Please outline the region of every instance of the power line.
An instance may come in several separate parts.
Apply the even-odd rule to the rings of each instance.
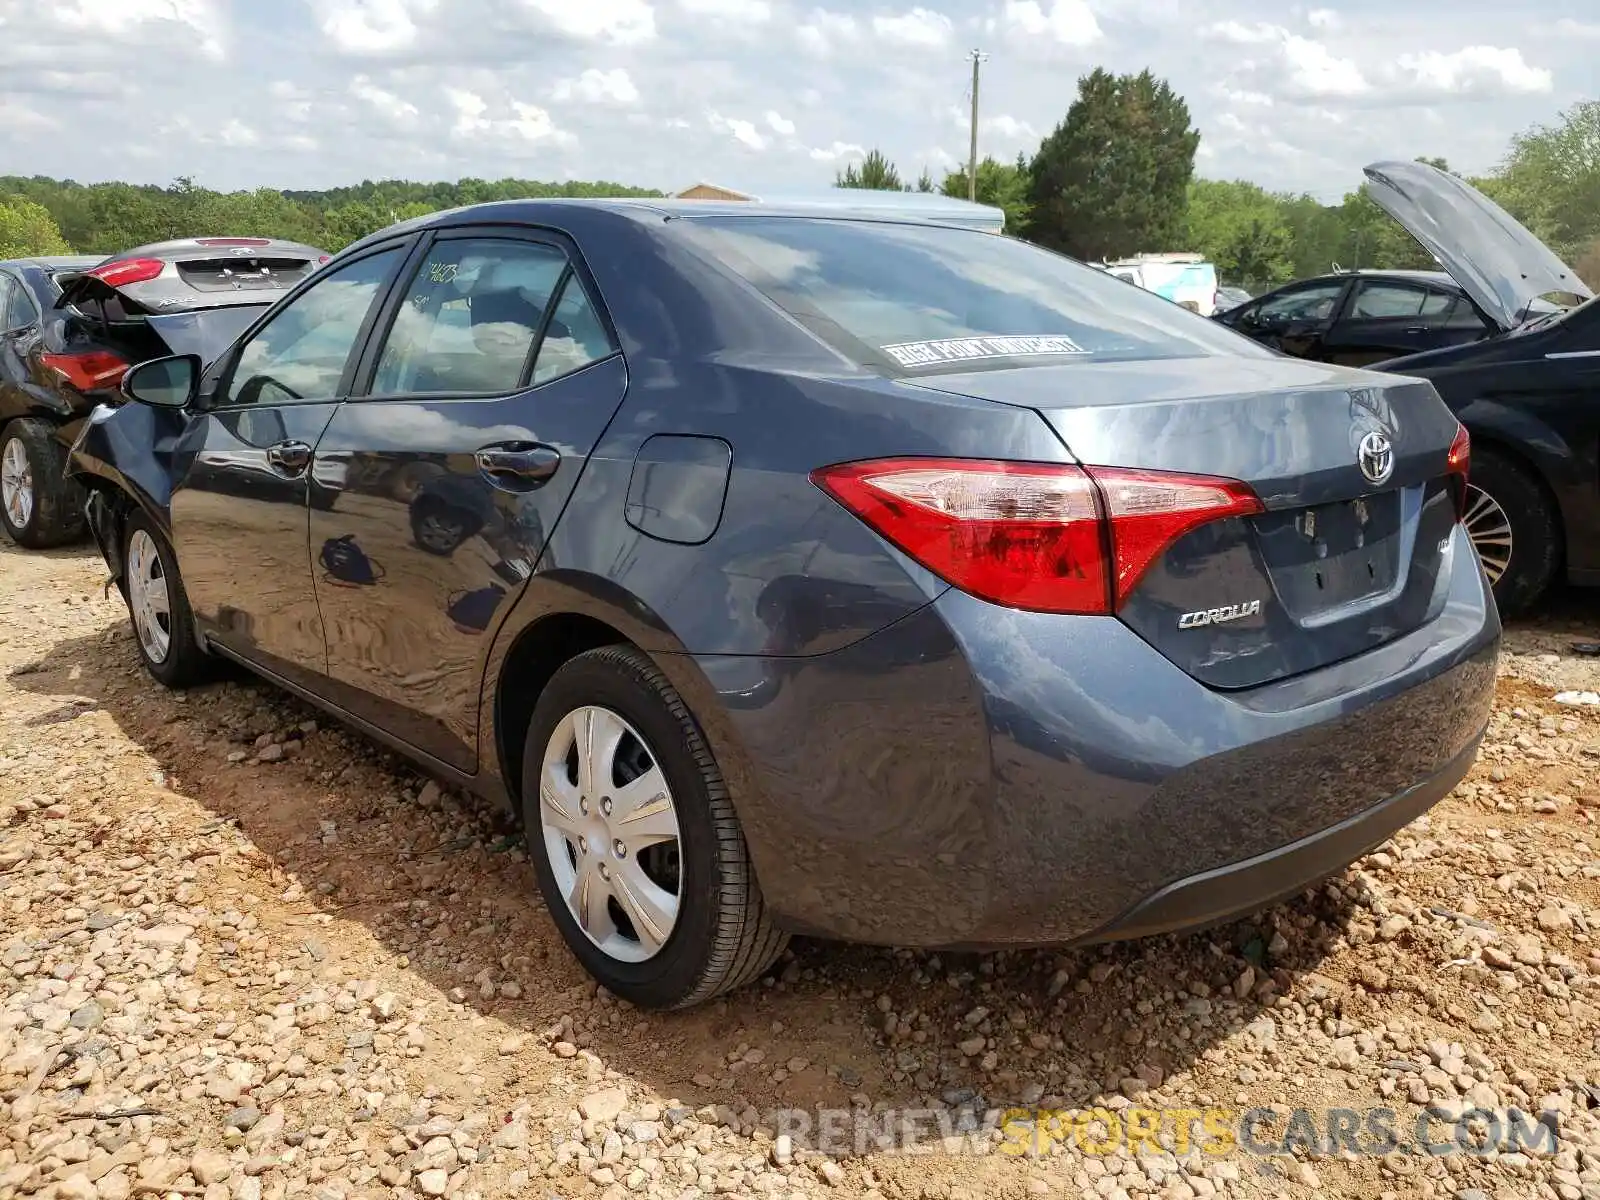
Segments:
[[[971,88],[970,135],[968,182],[968,200],[976,202],[976,177],[978,134],[979,89],[980,64],[989,57],[980,50],[975,48],[968,53],[972,65]]]

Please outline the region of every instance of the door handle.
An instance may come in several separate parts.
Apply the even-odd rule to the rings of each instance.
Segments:
[[[509,446],[488,446],[476,451],[475,462],[480,472],[496,485],[517,489],[540,485],[552,477],[558,469],[561,457],[558,451],[548,445],[523,445]]]
[[[304,472],[311,461],[312,451],[311,447],[305,443],[297,441],[284,441],[276,444],[268,448],[266,453],[268,464],[285,475],[297,476]]]

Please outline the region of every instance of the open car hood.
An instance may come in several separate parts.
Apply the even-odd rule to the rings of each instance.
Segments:
[[[1520,323],[1537,298],[1554,293],[1586,300],[1594,294],[1546,245],[1492,201],[1458,177],[1424,163],[1395,161],[1374,163],[1364,168],[1370,197],[1428,250],[1492,320],[1508,331]]]

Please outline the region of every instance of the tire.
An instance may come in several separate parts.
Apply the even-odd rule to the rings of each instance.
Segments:
[[[8,423],[0,433],[0,522],[14,543],[28,549],[43,549],[81,540],[86,530],[83,489],[65,477],[66,454],[49,423],[35,418],[19,418]]]
[[[642,1009],[685,1009],[759,978],[782,953],[789,936],[772,926],[724,780],[698,726],[677,692],[644,654],[629,646],[607,646],[580,654],[558,669],[536,704],[525,741],[523,803],[526,836],[542,895],[565,942],[587,971],[608,990]],[[667,810],[676,820],[676,910],[673,924],[659,941],[636,930],[630,944],[617,889],[632,896],[650,854],[674,844],[662,841],[640,853],[617,855],[612,851],[623,834],[633,839],[620,787],[614,812],[604,787],[590,787],[603,804],[584,794],[566,758],[557,753],[547,766],[547,750],[575,736],[587,714],[599,712],[602,731],[613,718],[626,730],[616,757],[626,760],[638,739],[649,759],[632,755],[633,769],[650,760],[660,775],[646,780],[635,804],[651,809],[652,823],[664,820],[659,806],[664,782]],[[589,907],[595,938],[586,933],[568,900],[568,891],[598,901]],[[556,820],[541,785],[551,781],[572,822]],[[579,857],[575,828],[590,831],[591,856]],[[576,882],[587,868],[597,890],[586,894]],[[608,863],[616,867],[607,884],[599,882]],[[613,843],[595,852],[593,848],[608,837]],[[653,896],[669,895],[664,885]]]
[[[145,514],[136,511],[128,518],[122,536],[123,592],[134,626],[134,639],[139,656],[149,674],[167,688],[181,690],[210,678],[216,665],[198,641],[191,611],[172,550],[166,539]],[[141,616],[141,596],[145,594],[136,573],[144,575],[157,570],[165,584],[165,614],[160,614],[157,604]],[[158,628],[165,633],[164,646],[152,644],[163,640],[149,636],[150,628]]]
[[[1491,580],[1497,606],[1503,618],[1525,612],[1544,595],[1555,575],[1563,555],[1562,537],[1554,506],[1537,477],[1510,457],[1491,449],[1473,447],[1469,468],[1467,512],[1464,522]]]

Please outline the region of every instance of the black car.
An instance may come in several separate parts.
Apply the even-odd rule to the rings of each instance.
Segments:
[[[1385,162],[1366,167],[1368,193],[1442,264],[1445,271],[1350,271],[1290,284],[1218,319],[1286,355],[1420,376],[1431,381],[1474,440],[1466,524],[1505,615],[1530,607],[1558,575],[1580,585],[1600,585],[1600,310],[1582,279],[1514,218],[1458,177],[1419,162]]]
[[[1280,352],[1311,360],[1351,366],[1365,366],[1419,351],[1474,342],[1496,331],[1462,288],[1445,271],[1363,270],[1337,272],[1288,284],[1240,306],[1218,313],[1215,319]]]
[[[201,238],[147,245],[113,256],[76,256],[0,261],[0,523],[16,544],[36,549],[74,540],[83,534],[82,494],[63,478],[64,459],[84,415],[98,403],[116,399],[118,380],[131,363],[171,353],[197,353],[208,361],[228,345],[276,297],[317,268],[329,256],[306,245],[264,238]]]
[[[690,1005],[760,976],[795,932],[891,945],[965,949],[1112,940],[1226,920],[1334,873],[1447,795],[1471,766],[1492,705],[1500,622],[1461,520],[1468,438],[1427,382],[1283,358],[1163,298],[1030,244],[969,229],[753,202],[519,200],[431,214],[360,241],[295,289],[207,368],[193,355],[143,362],[120,385],[135,403],[97,408],[75,442],[70,469],[91,488],[89,523],[133,620],[135,650],[154,679],[181,687],[227,657],[325,707],[451,782],[519,811],[547,913],[586,968],[612,993],[647,1008]],[[313,488],[338,489],[338,503],[317,508]],[[271,472],[281,488],[238,488]]]
[[[1505,211],[1457,177],[1422,163],[1380,163],[1366,168],[1369,194],[1446,267],[1493,327],[1486,337],[1380,363],[1379,369],[1430,380],[1474,440],[1465,521],[1504,613],[1524,611],[1558,576],[1585,587],[1600,585],[1600,305],[1572,269]]]

